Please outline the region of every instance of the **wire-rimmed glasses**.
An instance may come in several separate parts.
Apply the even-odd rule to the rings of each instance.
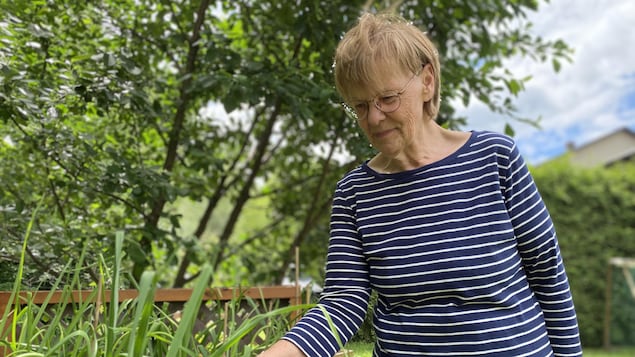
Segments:
[[[408,81],[401,90],[394,92],[389,91],[378,95],[371,100],[354,102],[349,105],[345,103],[344,107],[359,120],[366,119],[370,110],[369,103],[373,103],[376,108],[384,113],[391,113],[399,109],[401,102],[400,97],[405,92],[412,81],[419,73],[415,73]]]

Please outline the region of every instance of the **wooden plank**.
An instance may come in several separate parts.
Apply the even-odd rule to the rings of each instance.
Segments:
[[[612,265],[619,267],[634,268],[635,268],[635,258],[614,257],[609,259],[609,264]]]
[[[630,269],[635,268],[635,258],[614,257],[609,259],[609,263],[607,272],[605,292],[605,301],[603,335],[603,347],[608,351],[611,347],[611,321],[612,309],[611,307],[612,301],[613,267],[621,268],[630,291],[633,298],[635,298],[635,280],[633,277]]]
[[[224,301],[239,298],[264,299],[264,300],[275,299],[290,299],[297,305],[297,290],[295,286],[267,286],[265,287],[239,288],[209,288],[203,296],[203,300],[215,300]],[[49,298],[48,304],[56,304],[62,302],[65,297],[69,297],[71,302],[83,302],[97,296],[94,290],[74,290],[69,292],[57,291],[39,291],[33,292],[25,291],[21,291],[19,295],[21,304],[25,304],[29,301],[36,304],[42,304]],[[170,288],[166,289],[157,289],[154,299],[155,302],[184,302],[188,301],[192,293],[192,289],[179,288],[175,289]],[[120,302],[136,298],[139,291],[131,289],[125,289],[118,292]],[[8,303],[12,292],[0,292],[0,307]],[[111,295],[110,290],[104,290],[102,302],[106,303],[110,301]]]
[[[603,345],[606,350],[609,350],[611,347],[611,330],[611,316],[612,312],[611,309],[612,297],[613,267],[611,263],[609,263],[607,271],[606,279],[605,284],[605,304],[603,338]]]

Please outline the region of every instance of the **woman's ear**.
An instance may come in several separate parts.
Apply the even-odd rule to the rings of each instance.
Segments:
[[[421,75],[421,79],[423,87],[424,100],[427,101],[431,100],[434,94],[435,90],[435,82],[433,70],[431,64],[427,64],[423,66]]]

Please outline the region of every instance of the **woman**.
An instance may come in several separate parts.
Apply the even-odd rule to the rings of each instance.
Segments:
[[[317,307],[309,311],[283,338],[261,355],[266,356],[332,356],[352,337],[363,321],[372,288],[378,293],[373,322],[376,334],[375,356],[580,356],[581,352],[576,316],[553,225],[530,175],[513,141],[506,136],[489,132],[461,132],[446,130],[435,122],[440,100],[440,66],[436,49],[420,30],[396,16],[365,14],[340,42],[335,55],[335,77],[338,90],[356,116],[359,125],[378,154],[344,176],[338,183],[334,196],[324,292]]]

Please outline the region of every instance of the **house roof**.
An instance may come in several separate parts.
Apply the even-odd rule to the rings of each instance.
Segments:
[[[634,131],[627,127],[624,127],[612,132],[606,134],[595,139],[578,146],[571,144],[567,145],[574,151],[580,151],[587,147],[595,145],[600,142],[610,140],[614,137],[625,134],[635,138],[635,131]]]
[[[577,147],[571,144],[567,144],[568,154],[573,165],[590,167],[595,166],[605,166],[620,161],[626,160],[635,157],[635,132],[629,128],[624,127]]]

